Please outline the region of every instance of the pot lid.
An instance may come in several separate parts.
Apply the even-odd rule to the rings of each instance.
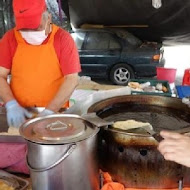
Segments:
[[[23,124],[20,128],[20,134],[26,139],[33,142],[43,144],[58,144],[75,143],[84,140],[97,133],[100,130],[96,127],[95,127],[89,122],[80,117],[81,116],[70,114],[55,114],[47,116],[43,117],[39,117],[34,119],[32,119]]]

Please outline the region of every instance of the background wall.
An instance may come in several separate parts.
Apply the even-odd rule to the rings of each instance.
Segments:
[[[190,68],[190,45],[177,45],[173,46],[164,46],[164,53],[165,63],[165,67],[170,68],[175,68],[177,69],[176,78],[176,84],[181,86],[185,68],[186,69],[189,68]]]
[[[12,10],[12,0],[0,0],[0,37],[2,37],[5,32],[11,28],[14,27],[14,18]]]

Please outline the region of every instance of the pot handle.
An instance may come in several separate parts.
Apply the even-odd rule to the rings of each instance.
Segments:
[[[84,114],[83,113],[82,117],[84,120],[89,122],[97,127],[108,127],[106,126],[111,125],[115,122],[109,121],[103,120],[103,119],[98,116],[97,116],[95,112],[90,113]]]
[[[39,168],[39,169],[31,167],[28,160],[28,156],[27,159],[27,164],[30,169],[35,172],[43,172],[49,170],[53,168],[63,161],[64,160],[73,152],[77,145],[76,144],[72,144],[70,145],[69,145],[68,149],[67,149],[65,154],[61,156],[61,158],[53,164],[52,165],[45,168]]]

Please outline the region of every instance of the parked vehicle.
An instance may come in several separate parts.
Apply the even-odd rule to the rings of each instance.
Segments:
[[[77,45],[80,56],[80,58],[82,69],[81,75],[89,76],[92,78],[102,78],[111,80],[115,84],[122,85],[126,85],[131,78],[146,77],[152,77],[156,75],[156,67],[159,66],[159,67],[163,66],[162,59],[163,52],[160,44],[153,42],[148,42],[144,43],[139,39],[130,33],[124,30],[118,29],[87,29],[80,29],[75,31],[71,34]]]

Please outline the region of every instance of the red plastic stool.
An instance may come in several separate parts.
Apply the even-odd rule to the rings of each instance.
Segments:
[[[188,70],[187,68],[184,72],[183,81],[182,85],[185,85],[190,86],[190,67]]]

